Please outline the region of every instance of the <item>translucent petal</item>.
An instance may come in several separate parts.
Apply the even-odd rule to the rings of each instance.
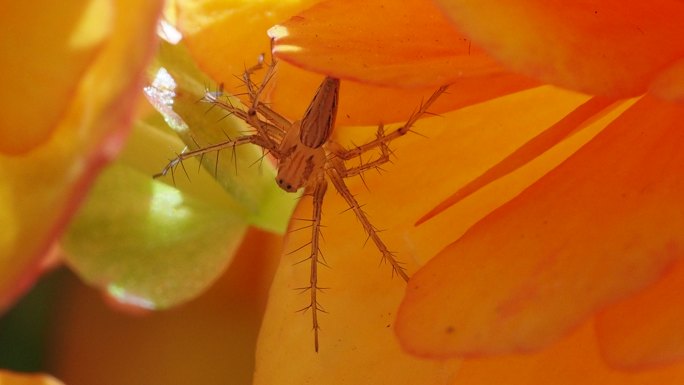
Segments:
[[[508,355],[500,357],[490,357],[465,361],[461,366],[454,384],[477,385],[486,385],[498,383],[504,383],[512,385],[544,384],[573,385],[580,383],[590,385],[631,385],[680,384],[684,378],[684,365],[680,364],[669,365],[642,371],[626,371],[616,370],[605,363],[601,355],[602,347],[598,344],[591,320],[560,340],[539,352],[530,354]]]
[[[406,120],[411,113],[436,90],[438,86],[429,86],[414,88],[387,87],[346,80],[341,83],[340,96],[340,110],[336,123],[338,128],[344,129],[348,126],[353,126],[400,122]],[[488,76],[458,79],[450,88],[429,110],[434,114],[439,114],[490,100],[502,96],[538,86],[538,83],[531,79],[504,72]],[[277,72],[276,85],[271,94],[272,105],[294,120],[301,118],[322,79],[322,76],[305,71],[281,61]]]
[[[621,368],[640,369],[676,362],[684,358],[684,335],[681,326],[684,321],[684,312],[680,304],[679,296],[684,288],[684,264],[679,261],[669,267],[662,279],[640,292],[606,308],[597,318],[596,326],[598,339],[603,356],[611,365]]]
[[[0,187],[0,227],[4,229],[0,241],[0,304],[3,309],[40,272],[39,261],[50,249],[98,170],[117,153],[129,127],[142,78],[142,72],[157,45],[154,33],[161,5],[158,1],[142,2],[121,0],[114,3],[115,15],[126,15],[112,20],[111,38],[107,39],[87,69],[73,86],[76,93],[68,97],[68,103],[48,140],[20,156],[0,156],[0,177],[4,182]],[[78,44],[87,44],[90,22],[71,26],[79,32]],[[33,59],[41,62],[35,66],[45,65],[45,60],[36,54]],[[88,15],[98,20],[101,15],[95,12]],[[23,73],[15,73],[16,76],[29,76]],[[43,43],[50,44],[51,40],[47,39]]]
[[[453,28],[451,24],[431,2],[422,0],[412,0],[399,3],[381,0],[324,1],[271,29],[268,34],[275,38],[274,52],[282,59],[307,70],[345,79],[386,86],[417,88],[436,87],[457,81],[462,78],[487,77],[504,71],[495,61]]]
[[[570,158],[515,198],[483,219],[457,241],[447,247],[413,277],[398,316],[397,332],[405,348],[417,354],[434,357],[505,353],[538,349],[559,338],[589,314],[604,305],[632,293],[659,278],[668,264],[682,255],[683,208],[680,199],[684,185],[680,177],[684,163],[684,137],[678,127],[684,113],[681,105],[663,102],[653,97],[644,97]]]
[[[226,91],[233,93],[244,92],[241,81],[233,76],[241,75],[245,68],[257,64],[259,56],[270,52],[270,41],[266,33],[271,26],[310,6],[316,0],[268,0],[264,1],[242,0],[178,0],[177,4],[178,18],[178,28],[182,32],[184,40],[199,68],[219,83],[224,83]]]
[[[522,2],[507,0],[467,1],[460,0],[437,0],[459,29],[476,43],[513,70],[549,83],[588,93],[616,97],[634,96],[644,93],[659,73],[681,58],[684,51],[684,3],[676,0],[660,0],[649,2],[626,2],[617,0],[563,1],[551,1],[539,0]]]
[[[4,32],[0,36],[0,50],[3,54],[0,63],[0,104],[4,107],[0,119],[0,153],[19,155],[49,140],[53,132],[57,129],[72,103],[82,77],[110,37],[113,21],[112,2],[96,0],[82,0],[63,3],[45,3],[37,13],[36,5],[25,2],[9,2],[4,5],[0,20]],[[92,38],[86,41],[79,37],[89,33]],[[96,25],[89,22],[94,19],[100,20]]]

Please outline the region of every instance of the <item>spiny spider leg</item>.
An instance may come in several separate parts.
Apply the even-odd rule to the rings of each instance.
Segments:
[[[314,332],[314,343],[315,351],[318,352],[319,346],[319,332],[320,326],[318,322],[318,311],[325,312],[318,301],[317,294],[322,288],[318,286],[318,266],[321,261],[320,247],[322,210],[323,201],[327,188],[327,183],[322,174],[321,177],[315,182],[312,195],[313,199],[313,204],[311,246],[311,253],[308,259],[310,260],[310,283],[309,287],[304,289],[309,291],[310,295],[310,304],[302,310],[311,309],[312,315],[312,324]]]
[[[232,104],[228,99],[222,100],[215,92],[207,92],[205,95],[204,100],[227,111],[238,118],[251,125],[250,118],[248,112]],[[264,121],[259,119],[260,124],[259,126],[268,137],[277,139],[279,142],[283,138],[290,123],[286,119],[281,117],[282,121],[272,122]],[[269,115],[263,114],[261,110],[258,112],[269,120]]]
[[[378,158],[354,167],[345,168],[343,162],[337,162],[336,165],[340,174],[344,179],[352,176],[359,175],[366,171],[373,169],[378,169],[382,165],[390,160],[390,156],[391,152],[386,142],[379,143],[381,155]],[[381,123],[378,127],[376,138],[380,139],[384,137],[384,127]]]
[[[268,136],[268,133],[264,127],[264,122],[258,118],[258,114],[263,116],[274,125],[279,128],[284,132],[290,129],[291,123],[286,118],[269,108],[268,106],[261,102],[260,98],[266,87],[269,82],[274,76],[277,62],[274,57],[271,57],[271,61],[261,84],[257,87],[255,83],[251,80],[251,74],[257,70],[263,68],[263,54],[258,64],[246,70],[243,74],[243,81],[247,88],[250,101],[252,105],[246,112],[246,114],[242,119],[256,129],[258,133]],[[283,134],[278,137],[282,138]]]
[[[185,160],[191,158],[203,155],[210,152],[219,151],[228,148],[234,147],[248,143],[252,143],[270,151],[277,157],[279,153],[277,147],[269,147],[269,144],[260,135],[248,135],[214,144],[191,151],[183,152],[180,154],[166,165],[161,172],[153,176],[155,178],[161,177],[166,175]]]
[[[449,86],[442,86],[435,91],[426,102],[422,103],[418,110],[411,115],[404,125],[403,125],[396,130],[388,134],[354,148],[336,153],[338,157],[344,160],[349,160],[359,156],[368,151],[388,143],[404,135],[409,132],[414,123],[423,115],[427,113],[429,108]]]
[[[382,261],[389,262],[393,270],[393,273],[398,275],[407,283],[409,278],[404,268],[391,251],[386,246],[378,234],[378,230],[373,226],[363,210],[346,185],[340,172],[333,162],[333,167],[326,169],[327,174],[336,189],[342,196],[353,211],[371,240],[372,240],[382,255]]]

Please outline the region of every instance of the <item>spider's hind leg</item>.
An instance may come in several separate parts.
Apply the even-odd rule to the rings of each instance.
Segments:
[[[382,255],[382,261],[390,264],[393,273],[401,277],[404,281],[408,281],[409,278],[402,263],[396,257],[394,253],[390,251],[382,240],[379,235],[379,230],[372,224],[361,206],[346,185],[340,171],[334,162],[332,167],[327,169],[326,172],[337,191],[341,194],[362,225],[368,236],[373,242]]]
[[[299,311],[305,312],[310,309],[312,316],[312,326],[314,333],[314,347],[316,352],[318,352],[319,346],[319,333],[320,327],[318,319],[319,312],[325,312],[318,299],[318,295],[324,288],[318,286],[318,270],[319,264],[325,264],[320,248],[321,234],[322,207],[324,198],[327,188],[327,183],[323,175],[312,186],[307,188],[307,194],[310,190],[313,198],[313,212],[311,221],[311,240],[310,244],[311,248],[310,255],[301,262],[308,260],[310,264],[310,277],[309,286],[300,288],[303,293],[308,292],[310,296],[310,303]]]

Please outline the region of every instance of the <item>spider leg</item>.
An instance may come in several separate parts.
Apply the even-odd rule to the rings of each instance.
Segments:
[[[183,166],[183,161],[187,159],[203,155],[210,152],[219,151],[229,148],[233,148],[237,146],[249,143],[255,144],[273,153],[275,157],[278,157],[278,151],[276,147],[271,147],[269,142],[265,140],[262,136],[256,135],[246,135],[214,144],[191,151],[185,151],[179,154],[164,167],[161,172],[153,176],[153,179],[167,175],[169,171],[173,171],[179,165]]]
[[[280,129],[283,135],[291,125],[288,119],[274,111],[260,100],[262,95],[268,84],[273,78],[275,74],[276,66],[277,62],[273,56],[262,81],[259,86],[251,79],[251,75],[258,70],[263,68],[264,62],[263,54],[259,57],[259,62],[254,66],[246,70],[243,74],[243,81],[247,88],[250,101],[252,105],[246,112],[247,117],[250,119],[258,113],[265,117],[267,120]],[[255,127],[259,131],[259,121],[252,122],[246,119],[246,121]]]
[[[384,164],[390,161],[390,157],[391,151],[386,142],[382,142],[379,144],[381,156],[373,160],[354,167],[345,167],[343,162],[336,163],[338,171],[343,178],[351,177],[356,175],[360,175],[365,172],[372,169],[379,169]],[[384,126],[379,124],[376,136],[377,140],[385,137],[384,132]]]
[[[446,90],[449,86],[442,86],[433,93],[428,100],[421,104],[418,108],[401,127],[390,133],[377,138],[374,140],[349,150],[337,152],[336,155],[343,160],[349,160],[359,156],[368,151],[384,145],[408,133],[417,120],[427,113],[429,108]]]
[[[328,168],[326,171],[331,181],[336,189],[343,197],[362,225],[367,234],[381,253],[383,262],[387,262],[391,265],[393,273],[399,275],[405,282],[409,279],[405,269],[397,259],[393,253],[389,250],[380,237],[376,228],[370,222],[366,214],[349,190],[345,183],[343,178],[333,162],[333,167]]]
[[[308,291],[310,295],[310,304],[300,311],[305,311],[311,308],[312,318],[312,325],[314,333],[314,343],[315,351],[318,352],[319,346],[319,331],[318,312],[325,312],[318,301],[317,295],[322,288],[318,286],[318,268],[320,263],[323,263],[320,250],[322,207],[324,198],[327,188],[327,183],[323,175],[314,183],[312,196],[313,198],[313,212],[311,229],[312,233],[311,238],[311,252],[308,258],[310,265],[310,281],[308,287],[303,288],[303,291]]]
[[[267,115],[263,115],[268,121],[261,120],[258,116],[250,116],[249,111],[246,111],[235,105],[228,99],[223,99],[219,97],[223,95],[212,92],[207,92],[204,97],[204,101],[225,110],[229,112],[229,115],[233,115],[242,120],[257,130],[257,132],[271,139],[275,138],[277,141],[281,141],[291,124],[287,119],[283,118],[275,122],[271,122]]]

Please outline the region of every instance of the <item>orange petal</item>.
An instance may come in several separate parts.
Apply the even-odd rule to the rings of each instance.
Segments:
[[[93,37],[89,32],[98,31],[97,25],[111,19],[110,37],[91,64],[74,85],[75,93],[68,98],[68,105],[47,141],[20,156],[0,156],[0,178],[4,183],[0,185],[0,228],[4,229],[0,242],[0,309],[5,308],[40,270],[39,261],[57,238],[99,169],[116,154],[127,132],[137,98],[140,94],[143,70],[156,46],[155,29],[162,2],[139,2],[131,0],[119,0],[111,4],[116,12],[105,5],[91,7],[82,20],[71,16],[65,22],[80,20],[81,24],[61,28],[72,28],[75,41],[83,44]],[[48,65],[40,55],[36,53],[34,60],[41,63],[34,66]],[[22,41],[25,37],[12,34],[12,40]],[[49,38],[44,44],[53,44]],[[25,76],[15,72],[14,76]]]
[[[226,91],[232,93],[245,92],[241,81],[235,78],[235,74],[240,76],[246,68],[256,64],[260,55],[270,53],[270,42],[266,32],[272,25],[315,3],[315,0],[300,0],[288,1],[272,0],[264,1],[242,0],[177,0],[178,28],[182,33],[185,42],[199,68],[220,83],[224,83]]]
[[[89,23],[88,18],[103,11],[110,12],[107,2],[82,0],[63,3],[46,3],[37,10],[36,5],[29,2],[8,2],[0,14],[0,24],[6,32],[0,35],[0,52],[4,52],[0,65],[0,105],[4,106],[0,123],[0,153],[17,154],[25,152],[49,139],[51,134],[57,127],[60,119],[67,109],[78,85],[78,81],[103,45],[111,32],[111,19],[106,12],[98,24]],[[89,32],[88,38],[82,35]]]
[[[63,383],[53,377],[47,375],[37,374],[14,373],[4,370],[0,370],[0,384],[7,385],[63,385]]]
[[[392,333],[393,318],[404,288],[404,282],[396,277],[392,278],[388,266],[377,267],[381,256],[370,242],[364,247],[361,227],[351,212],[340,214],[346,207],[341,198],[330,185],[324,207],[324,241],[321,251],[328,267],[319,264],[318,285],[328,289],[318,291],[320,305],[323,311],[318,312],[320,331],[320,347],[318,353],[314,349],[314,337],[312,327],[311,311],[297,311],[309,305],[309,291],[302,289],[310,281],[308,256],[311,233],[306,220],[294,222],[284,249],[286,254],[282,258],[273,282],[266,314],[263,321],[258,343],[254,385],[319,383],[329,385],[356,384],[425,384],[440,383],[458,367],[458,361],[431,362],[413,357],[401,350]],[[304,197],[294,214],[294,218],[311,218],[311,197]],[[375,221],[381,226],[387,226],[387,221]],[[369,207],[369,213],[378,212]],[[392,244],[393,250],[400,245]],[[296,251],[302,244],[304,249]]]
[[[597,319],[597,333],[603,354],[607,361],[615,366],[640,369],[646,366],[667,364],[681,360],[684,356],[684,309],[681,305],[680,296],[684,289],[684,263],[677,261],[660,281],[641,292],[607,308]]]
[[[274,51],[278,57],[304,69],[344,79],[360,81],[377,85],[408,87],[436,87],[454,82],[462,78],[487,77],[501,73],[502,69],[494,60],[456,31],[450,23],[430,1],[412,0],[399,3],[382,0],[355,0],[351,1],[324,1],[271,29],[268,34],[275,38]]]
[[[650,91],[663,99],[682,102],[684,100],[684,59],[681,59],[673,64],[665,70],[661,72],[651,85]]]
[[[681,215],[684,182],[681,178],[684,166],[684,133],[678,128],[684,116],[684,107],[645,96],[569,159],[514,199],[489,215],[473,227],[460,239],[443,250],[412,278],[398,316],[396,330],[404,347],[413,353],[433,357],[500,353],[538,349],[557,339],[597,308],[643,287],[659,277],[669,262],[681,256],[684,219]]]
[[[405,121],[412,112],[436,90],[437,86],[409,88],[384,87],[352,81],[343,81],[341,87],[337,127],[384,124]],[[446,94],[442,95],[430,109],[431,113],[438,114],[475,104],[537,86],[537,81],[510,73],[497,73],[490,76],[471,78],[461,78],[452,85]],[[271,104],[294,120],[301,119],[323,77],[306,71],[280,61],[277,73],[277,85],[271,95]]]
[[[633,96],[645,92],[649,84],[662,70],[681,58],[684,52],[684,4],[677,0],[659,0],[648,2],[628,2],[617,0],[601,0],[553,2],[542,0],[521,2],[506,0],[475,1],[453,0],[437,0],[458,27],[477,43],[512,69],[546,82],[593,94],[612,96]]]
[[[419,219],[415,225],[419,225],[461,201],[485,186],[513,172],[538,157],[543,153],[598,117],[606,113],[610,105],[614,104],[614,99],[598,98],[593,98],[544,131],[488,170],[462,187]]]
[[[285,60],[280,62],[273,82],[276,86],[270,94],[272,106],[282,114],[293,120],[301,118],[321,80],[321,76],[295,68],[285,61],[293,61],[300,67],[298,60],[311,61],[302,55],[315,55],[311,62],[321,65],[302,67],[327,74],[334,74],[346,79],[360,79],[365,83],[406,86],[407,82],[400,78],[417,77],[423,79],[412,83],[413,89],[400,89],[374,86],[348,81],[342,82],[341,103],[337,126],[377,124],[404,120],[412,110],[446,80],[455,81],[450,94],[443,97],[431,112],[440,113],[532,87],[539,84],[534,80],[489,67],[491,59],[484,57],[480,51],[466,43],[453,50],[444,40],[442,34],[454,34],[451,25],[434,7],[418,14],[418,17],[439,22],[423,36],[413,37],[414,31],[377,27],[377,20],[367,24],[370,13],[356,13],[355,17],[337,17],[346,14],[350,7],[359,7],[359,3],[333,2],[318,5],[285,22],[278,31],[294,22],[292,32],[295,36],[277,38],[275,50],[283,49],[281,44],[301,43],[307,49],[299,53],[276,53]],[[219,83],[224,83],[229,93],[244,93],[244,87],[239,79],[246,68],[256,64],[259,54],[268,52],[270,48],[265,32],[268,27],[311,5],[315,1],[273,2],[234,1],[231,8],[222,1],[183,0],[179,2],[179,27],[185,35],[185,42],[199,66]],[[395,33],[404,33],[406,39],[423,39],[437,45],[407,58],[404,45],[380,63],[376,51],[396,40]],[[375,1],[363,3],[363,7],[387,7],[387,17],[402,18],[404,23],[408,22],[404,9]],[[339,57],[334,61],[320,60],[330,50],[324,36],[340,46],[332,52]],[[335,28],[347,28],[360,36],[356,39],[351,35],[339,36]],[[312,17],[315,25],[305,25],[298,22],[304,17]],[[379,47],[361,47],[359,41],[370,40]],[[426,7],[420,2],[412,1],[401,7]],[[329,24],[326,20],[334,12],[339,23]],[[372,79],[379,75],[392,77],[379,82]],[[256,71],[254,78],[258,81],[265,71]],[[362,73],[339,73],[339,71],[358,71],[364,69]],[[424,44],[416,40],[415,47],[420,47]],[[453,68],[454,61],[464,64]],[[400,22],[387,19],[391,24]],[[448,60],[442,63],[445,54]],[[376,28],[383,32],[380,36]],[[449,73],[443,76],[440,71]]]
[[[503,356],[464,361],[459,370],[453,385],[484,385],[497,384],[518,385],[541,384],[568,385],[633,385],[678,384],[684,380],[684,364],[672,365],[646,371],[620,371],[610,367],[603,362],[591,322],[590,321],[581,326],[578,330],[542,351],[532,354]]]

